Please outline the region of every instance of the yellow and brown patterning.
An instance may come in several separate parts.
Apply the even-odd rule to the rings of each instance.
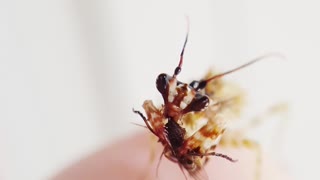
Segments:
[[[147,127],[159,140],[164,147],[162,154],[171,161],[177,163],[182,170],[186,170],[195,180],[207,180],[208,178],[203,168],[209,156],[217,156],[233,162],[235,161],[226,155],[214,152],[226,128],[226,118],[228,114],[236,115],[240,112],[242,101],[242,91],[238,89],[235,94],[231,89],[237,89],[231,84],[226,83],[220,78],[225,75],[229,74],[252,64],[266,57],[266,55],[255,59],[243,65],[229,71],[215,75],[210,71],[204,79],[197,81],[193,81],[189,84],[178,81],[177,77],[181,71],[184,51],[188,38],[187,34],[180,57],[179,65],[176,67],[172,76],[163,73],[158,76],[156,82],[156,86],[163,98],[164,103],[160,107],[156,107],[151,100],[146,100],[143,105],[147,118],[141,112],[133,110],[135,113],[139,114],[144,121]]]

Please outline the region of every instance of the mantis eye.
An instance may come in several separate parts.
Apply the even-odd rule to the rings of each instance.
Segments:
[[[161,74],[157,77],[156,84],[158,91],[164,96],[166,93],[167,86],[169,81],[169,76],[166,74],[163,73]]]
[[[199,85],[199,81],[193,80],[195,81],[193,81],[188,85],[194,89],[196,89]]]

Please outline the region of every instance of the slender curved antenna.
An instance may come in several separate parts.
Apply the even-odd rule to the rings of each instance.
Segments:
[[[132,124],[136,126],[143,127],[141,128],[146,128],[147,130],[147,126],[144,126],[140,124],[133,122],[129,122]]]
[[[210,155],[219,157],[229,160],[231,162],[237,162],[237,160],[233,159],[230,157],[224,154],[213,152],[208,153],[204,154],[204,156],[209,156]]]
[[[187,175],[185,173],[183,166],[179,163],[178,162],[179,167],[183,174],[185,178],[185,180],[188,180]]]
[[[164,148],[159,158],[159,160],[157,164],[156,171],[156,176],[158,179],[158,173],[161,161],[163,156],[165,152],[165,150]]]
[[[186,17],[187,23],[187,31],[184,44],[182,50],[180,54],[180,58],[178,66],[176,67],[174,72],[173,77],[174,79],[181,71],[183,62],[184,54],[184,53],[188,39],[189,33],[189,21],[188,17]]]
[[[187,155],[196,156],[215,156],[223,158],[231,162],[237,162],[237,160],[233,159],[230,157],[224,154],[220,153],[213,152],[209,152],[209,153],[202,154],[198,153],[190,153]]]
[[[220,74],[214,76],[208,79],[200,81],[199,84],[195,89],[197,91],[204,88],[207,84],[207,83],[211,81],[222,77],[228,74],[230,74],[244,68],[249,66],[259,61],[272,57],[279,57],[283,59],[285,58],[282,54],[278,53],[270,53],[262,56],[260,56],[240,66],[233,69]]]

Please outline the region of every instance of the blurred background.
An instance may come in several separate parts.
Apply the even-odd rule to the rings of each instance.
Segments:
[[[187,29],[185,15],[190,18],[190,34],[182,72],[179,76],[180,80],[187,82],[201,77],[211,68],[216,67],[221,71],[233,68],[257,56],[270,52],[280,52],[286,56],[287,60],[269,59],[227,77],[241,85],[247,91],[248,105],[244,112],[247,117],[256,115],[276,103],[285,102],[289,104],[288,121],[274,123],[273,127],[253,136],[263,138],[281,159],[281,167],[297,179],[319,179],[317,167],[312,165],[319,160],[319,144],[316,138],[320,135],[317,109],[320,72],[318,68],[320,46],[319,5],[316,1],[236,0],[202,0],[198,1],[166,0],[159,1],[153,0],[82,1],[68,0],[45,1],[36,0],[22,1],[0,1],[0,179],[10,180],[27,179],[46,179],[77,160],[116,140],[142,130],[129,122],[141,123],[140,117],[132,113],[132,107],[141,110],[144,99],[152,99],[159,104],[163,101],[155,86],[155,80],[158,74],[164,72],[171,74],[178,63],[179,55]]]

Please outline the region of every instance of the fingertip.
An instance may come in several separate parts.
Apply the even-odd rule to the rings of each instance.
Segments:
[[[56,176],[51,179],[58,180],[66,180],[75,179],[79,180],[92,179],[98,180],[113,179],[125,180],[129,179],[140,180],[150,180],[157,179],[161,180],[170,179],[185,179],[183,174],[177,163],[173,163],[163,156],[158,171],[158,177],[156,177],[157,165],[160,159],[160,155],[163,149],[162,145],[156,141],[151,133],[144,132],[125,138],[107,146],[99,151],[87,157],[72,165]],[[257,167],[256,160],[257,157],[255,152],[244,148],[236,149],[219,149],[218,147],[217,152],[225,154],[237,160],[237,162],[230,162],[223,158],[215,157],[211,157],[207,165],[206,163],[205,170],[208,175],[209,179],[234,180],[234,179],[253,180],[256,178],[256,172],[261,170],[262,180],[275,179],[284,180],[285,174],[277,169],[274,163],[270,161],[270,159],[263,155],[261,167]]]
[[[145,167],[148,162],[148,157],[150,153],[150,148],[148,148],[148,144],[150,143],[149,134],[145,133],[138,134],[132,135],[123,139],[120,139],[111,144],[107,145],[100,150],[76,162],[65,169],[57,175],[52,178],[52,180],[68,180],[72,179],[83,180],[91,179],[100,180],[105,180],[106,178],[115,179],[137,179],[140,173]]]

